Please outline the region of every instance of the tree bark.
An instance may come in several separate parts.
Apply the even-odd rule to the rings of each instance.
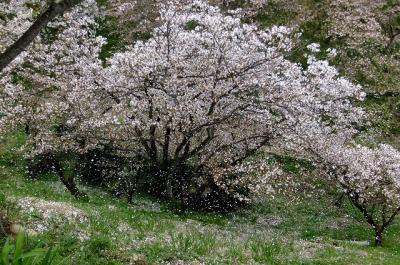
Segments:
[[[132,204],[133,202],[133,198],[135,191],[136,193],[137,187],[137,180],[138,182],[137,176],[141,174],[141,173],[140,169],[137,173],[137,174],[134,179],[132,179],[133,177],[132,176],[128,176],[128,180],[126,185],[127,187],[127,200],[128,204]],[[131,171],[132,173],[132,168]]]
[[[66,177],[59,162],[57,161],[55,161],[55,169],[60,178],[61,181],[72,195],[76,198],[80,198],[88,196],[87,195],[79,190],[75,182],[73,177]]]
[[[382,241],[383,229],[380,227],[376,227],[375,230],[375,246],[382,246]]]
[[[133,190],[129,190],[128,192],[127,201],[128,204],[132,204],[133,200],[133,195],[134,191]]]
[[[188,202],[188,179],[187,172],[180,172],[180,208],[181,212],[185,212],[187,210]]]
[[[169,171],[168,169],[166,179],[167,177],[166,184],[166,189],[165,194],[166,198],[171,199],[173,198],[173,188],[172,181],[174,173],[173,171]]]
[[[352,191],[350,191],[346,193],[346,194],[354,206],[361,211],[368,224],[372,226],[375,232],[375,246],[381,246],[382,244],[382,240],[383,230],[384,230],[386,226],[385,221],[383,225],[379,225],[377,221],[374,220],[373,215],[368,212],[366,208],[360,203],[359,202],[359,198],[358,194]]]
[[[4,69],[20,54],[30,45],[44,27],[52,20],[57,16],[62,14],[74,6],[80,3],[83,0],[51,0],[48,6],[44,12],[43,11],[36,20],[26,32],[14,43],[3,52],[0,56],[0,73]]]

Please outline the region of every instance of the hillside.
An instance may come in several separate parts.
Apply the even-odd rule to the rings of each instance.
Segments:
[[[1,169],[0,174],[0,213],[6,213],[7,223],[13,234],[23,231],[28,237],[26,251],[36,246],[46,249],[53,248],[52,253],[57,261],[51,264],[80,264],[84,265],[123,264],[262,264],[329,264],[396,265],[400,259],[398,240],[400,229],[400,223],[398,219],[385,233],[384,246],[376,248],[373,243],[372,229],[364,222],[360,213],[345,200],[340,205],[336,205],[337,198],[321,196],[317,198],[282,196],[266,199],[240,210],[229,213],[180,212],[176,204],[140,194],[135,195],[131,204],[127,203],[125,198],[117,198],[103,189],[80,185],[80,189],[87,194],[89,198],[77,199],[71,196],[54,174],[45,174],[34,180],[25,174],[25,163],[19,150],[24,141],[23,133],[16,133],[3,140],[0,156]]]
[[[371,239],[371,231],[355,212],[349,216],[346,211],[333,206],[333,201],[321,200],[317,203],[305,200],[294,203],[284,198],[263,201],[247,209],[228,214],[184,213],[174,213],[173,206],[144,196],[135,195],[134,202],[131,206],[121,199],[117,199],[98,189],[87,187],[81,187],[89,196],[89,201],[82,201],[71,198],[59,181],[49,176],[45,179],[33,181],[28,179],[15,168],[7,167],[1,170],[1,189],[6,197],[7,208],[10,212],[11,222],[27,232],[29,236],[28,246],[49,248],[51,245],[56,256],[66,264],[234,264],[394,264],[398,264],[399,256],[398,236],[400,229],[400,223],[396,222],[387,232],[383,248],[375,248]]]
[[[400,265],[400,12],[400,0],[292,0],[179,0],[168,2],[157,0],[83,0],[74,2],[74,8],[63,11],[44,27],[25,52],[0,73],[0,265],[125,265],[168,264],[173,265],[262,264],[271,265]],[[0,53],[13,43],[44,10],[55,3],[42,0],[8,0],[0,4]]]

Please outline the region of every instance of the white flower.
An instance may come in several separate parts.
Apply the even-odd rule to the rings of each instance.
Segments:
[[[332,58],[336,56],[337,54],[337,50],[334,48],[329,48],[327,49],[328,57]]]
[[[308,45],[307,44],[307,48],[310,52],[314,53],[316,53],[320,52],[320,44],[316,43],[312,43]]]

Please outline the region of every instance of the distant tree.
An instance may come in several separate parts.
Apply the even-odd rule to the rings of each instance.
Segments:
[[[391,146],[386,144],[380,144],[374,147],[368,147],[355,144],[351,141],[351,137],[339,135],[327,137],[323,133],[312,136],[314,140],[308,139],[309,154],[312,156],[312,160],[319,170],[318,173],[322,180],[332,184],[328,187],[334,188],[339,192],[345,194],[351,203],[362,215],[365,221],[374,229],[375,235],[375,245],[379,246],[382,245],[382,239],[385,229],[393,222],[400,211],[400,152]]]

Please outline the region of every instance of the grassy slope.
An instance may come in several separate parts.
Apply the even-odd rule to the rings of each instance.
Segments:
[[[14,205],[9,212],[11,219],[29,227],[33,223],[48,222],[50,229],[30,239],[30,245],[48,246],[57,246],[57,254],[66,258],[66,264],[139,264],[132,261],[144,259],[150,264],[203,264],[271,264],[399,264],[400,256],[400,247],[397,243],[400,223],[396,222],[387,232],[383,248],[377,248],[365,245],[372,239],[372,233],[366,225],[357,221],[360,217],[347,206],[340,208],[332,206],[332,201],[324,199],[310,199],[294,203],[284,198],[271,199],[235,213],[227,214],[175,213],[171,205],[138,195],[134,205],[129,205],[122,199],[113,198],[102,190],[88,187],[82,187],[91,196],[89,201],[77,200],[71,197],[53,176],[45,176],[40,180],[33,181],[26,178],[22,169],[23,162],[19,158],[16,146],[23,141],[22,136],[14,135],[9,142],[0,149],[0,161],[2,166],[0,170],[0,190],[9,198],[19,199],[29,197],[38,197],[47,201],[62,202],[82,210],[88,218],[83,222],[67,222],[63,219],[46,220],[36,211],[22,211],[19,207]]]
[[[399,264],[400,258],[398,242],[400,229],[400,223],[396,222],[385,234],[384,248],[365,247],[365,241],[371,242],[372,234],[367,225],[357,221],[361,218],[346,205],[343,210],[332,206],[332,200],[312,199],[294,203],[285,198],[271,199],[235,213],[225,215],[192,213],[183,214],[175,213],[170,205],[137,195],[134,206],[127,205],[124,201],[112,197],[98,189],[83,187],[90,196],[90,201],[81,201],[73,199],[53,176],[47,176],[38,181],[27,180],[22,168],[23,163],[15,147],[23,141],[23,136],[14,135],[8,143],[0,148],[0,191],[10,198],[38,197],[50,201],[63,202],[83,210],[88,220],[82,223],[66,223],[59,220],[49,221],[52,228],[30,239],[30,245],[57,246],[58,255],[67,257],[66,264],[128,264],[144,256],[148,263],[155,264],[169,261],[173,264],[179,260],[186,264],[201,262],[209,264]],[[294,18],[294,14],[278,5],[268,7],[267,13],[261,11],[256,18],[259,23],[266,27],[272,24],[289,24]],[[382,127],[387,127],[392,135],[398,126],[391,113],[396,101],[382,104],[373,99],[367,102],[367,106],[386,115]],[[303,40],[303,46],[310,42],[319,42],[324,46],[325,35],[319,20],[303,22],[302,27],[306,34]],[[25,225],[45,221],[36,211],[27,213],[15,206],[9,210],[10,218]],[[107,46],[103,56],[108,57],[114,47]],[[304,1],[304,7],[313,7],[310,1]],[[118,43],[117,36],[109,35],[113,41]],[[341,43],[329,43],[328,47],[336,44],[340,47]],[[81,241],[79,237],[88,237]]]

